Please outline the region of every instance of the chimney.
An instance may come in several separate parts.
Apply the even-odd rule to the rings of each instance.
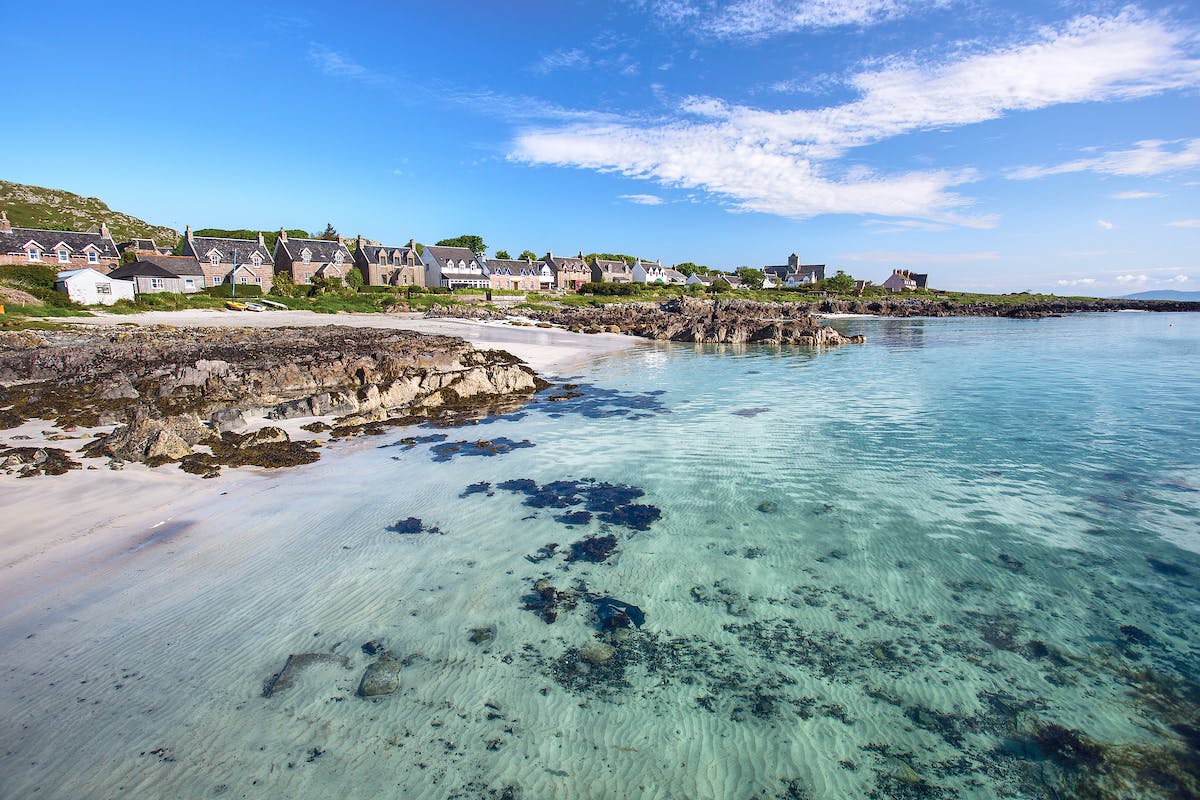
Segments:
[[[190,242],[193,237],[192,230],[189,224],[185,226],[185,239]]]
[[[288,237],[286,231],[281,228],[279,232],[279,241],[286,242],[288,241]]]
[[[9,233],[13,230],[7,216],[6,211],[0,210],[0,232]]]
[[[257,238],[257,245],[265,250],[265,242],[263,232],[259,231]]]
[[[337,243],[344,246],[343,236],[339,233],[337,236]]]
[[[554,257],[552,251],[548,251],[547,253],[546,260],[549,261],[553,261]]]
[[[106,224],[102,220],[99,230],[99,234],[104,238],[110,239],[112,238],[108,228]]]
[[[355,240],[356,250],[361,250],[363,246],[363,242],[361,234],[357,234]]]
[[[415,240],[411,237],[408,244],[408,249],[415,251]]]

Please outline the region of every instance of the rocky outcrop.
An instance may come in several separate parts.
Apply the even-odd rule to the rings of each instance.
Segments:
[[[337,414],[343,427],[399,417],[423,417],[439,411],[527,397],[547,385],[527,366],[505,351],[478,351],[461,339],[405,331],[340,327],[253,329],[180,329],[158,326],[115,331],[90,329],[22,333],[11,342],[0,333],[0,425],[10,427],[28,418],[55,418],[62,424],[128,423],[109,436],[89,445],[90,454],[157,463],[186,459],[202,441],[277,460],[288,443],[284,431],[259,432],[251,442],[227,434],[245,427],[247,413],[283,419]]]
[[[532,318],[586,331],[620,332],[651,339],[701,343],[747,343],[800,345],[823,347],[866,341],[862,336],[846,337],[830,327],[821,325],[810,313],[807,305],[790,303],[761,303],[742,299],[706,300],[680,296],[664,302],[608,304],[599,307],[533,311],[528,314]]]

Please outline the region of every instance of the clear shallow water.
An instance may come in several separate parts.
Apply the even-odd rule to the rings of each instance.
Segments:
[[[447,442],[508,439],[535,445],[490,457],[432,453],[437,442],[390,448],[404,433],[350,443],[272,486],[182,525],[167,569],[147,575],[132,556],[126,578],[0,643],[1,796],[492,797],[698,798],[841,797],[1185,797],[1196,790],[1200,689],[1196,652],[1200,564],[1200,315],[1111,314],[1042,320],[839,320],[837,326],[868,335],[868,345],[828,351],[650,345],[599,362],[575,379],[581,396],[542,402],[490,424],[443,431]],[[354,696],[374,640],[403,662],[397,693],[370,701]],[[264,698],[263,685],[297,653],[342,655],[297,672],[291,685]],[[612,535],[615,548],[603,563],[570,558],[572,542]],[[631,500],[582,482],[545,493],[546,483],[590,479],[644,491]],[[391,533],[387,527],[413,516],[442,535]],[[586,507],[594,517],[572,528],[554,518]]]

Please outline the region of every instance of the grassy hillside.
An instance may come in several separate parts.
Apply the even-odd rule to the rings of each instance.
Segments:
[[[64,230],[97,230],[101,222],[107,223],[115,242],[120,243],[135,237],[154,239],[159,246],[173,247],[179,238],[178,233],[170,228],[153,225],[136,217],[114,211],[98,198],[81,196],[67,191],[27,185],[0,180],[0,209],[5,210],[12,226]]]

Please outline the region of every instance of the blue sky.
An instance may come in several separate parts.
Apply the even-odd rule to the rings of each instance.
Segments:
[[[789,253],[878,282],[898,266],[929,272],[936,288],[1113,295],[1148,289],[1200,290],[1200,11],[1195,3],[1018,2],[982,3],[965,0],[582,0],[520,3],[173,3],[5,4],[6,28],[44,33],[8,37],[6,85],[12,115],[0,131],[4,178],[99,196],[115,208],[173,227],[336,228],[391,243],[479,233],[493,251],[617,251],[670,263],[692,261],[722,268],[782,263]]]

